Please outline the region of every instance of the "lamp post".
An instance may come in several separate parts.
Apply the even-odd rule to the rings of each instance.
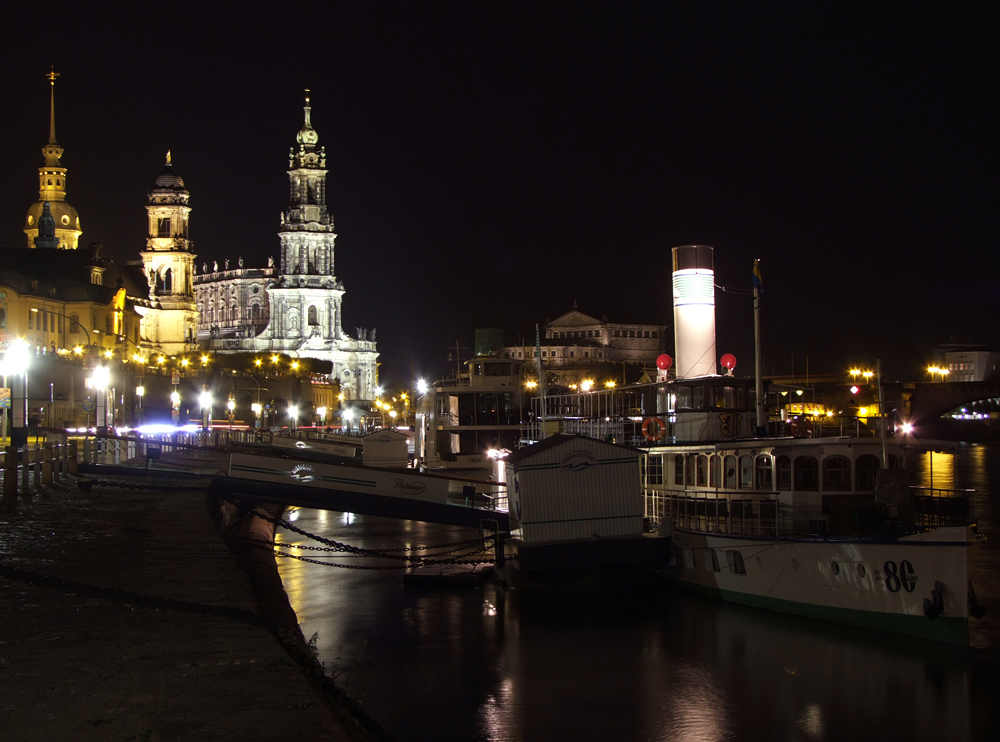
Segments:
[[[91,379],[93,388],[97,391],[97,404],[96,411],[97,415],[95,425],[99,433],[106,433],[107,423],[107,391],[110,381],[110,371],[107,367],[99,366],[94,368]]]
[[[206,387],[201,394],[199,398],[199,402],[201,407],[202,417],[202,428],[207,431],[211,427],[212,412],[211,414],[212,398],[211,394],[206,385]]]
[[[27,445],[28,429],[27,373],[30,362],[30,351],[27,342],[22,339],[18,339],[12,342],[6,353],[5,360],[5,379],[8,374],[14,377],[21,376],[22,382],[23,400],[16,404],[12,401],[12,412],[11,445],[15,447]]]
[[[175,390],[170,395],[172,414],[172,420],[175,426],[179,423],[180,395],[176,390],[176,385]]]
[[[289,430],[290,432],[296,428],[296,424],[298,412],[297,406],[293,403],[289,402],[287,409],[289,420]]]
[[[231,396],[227,402],[228,416],[229,420],[230,430],[233,428],[234,416],[235,401]]]

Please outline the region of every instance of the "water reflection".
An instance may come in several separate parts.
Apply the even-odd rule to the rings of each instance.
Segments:
[[[320,656],[399,740],[676,740],[799,739],[961,740],[978,738],[993,721],[997,684],[996,650],[971,655],[964,650],[739,607],[664,591],[629,597],[540,596],[500,590],[490,583],[473,590],[404,590],[399,571],[325,567],[281,559],[281,576],[307,637],[317,632]],[[369,549],[460,541],[470,537],[468,530],[358,516],[352,519],[303,509],[295,526]],[[993,514],[997,497],[987,485],[1000,482],[1000,456],[972,446],[950,466],[933,459],[934,485],[982,488],[981,507]],[[985,587],[994,628],[999,607],[995,570]],[[368,558],[340,555],[333,561],[352,567],[378,566]],[[998,647],[991,629],[978,628],[980,646]],[[987,563],[997,565],[999,534],[989,544]],[[297,534],[285,532],[281,541],[309,543]],[[984,522],[985,531],[997,531],[994,519]]]

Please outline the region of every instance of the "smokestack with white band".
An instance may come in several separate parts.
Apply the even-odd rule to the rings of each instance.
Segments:
[[[686,245],[672,248],[673,268],[672,280],[673,292],[676,364],[676,379],[717,374],[715,357],[716,351],[713,247],[704,245]]]

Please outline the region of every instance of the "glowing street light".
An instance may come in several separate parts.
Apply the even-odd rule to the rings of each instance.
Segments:
[[[202,427],[206,430],[210,428],[211,422],[212,394],[207,388],[199,395],[199,401],[202,413]]]
[[[232,429],[234,418],[235,400],[230,397],[227,402],[228,416],[230,425],[230,429]]]
[[[106,367],[99,366],[93,369],[91,380],[92,388],[98,391],[97,398],[97,411],[96,426],[99,431],[107,428],[107,390],[110,385],[111,376],[110,369]]]
[[[26,445],[28,436],[27,422],[28,418],[27,385],[27,373],[30,363],[30,350],[27,342],[22,339],[16,339],[11,344],[5,354],[3,375],[6,383],[6,376],[22,376],[24,395],[23,403],[12,407],[12,416],[11,443],[14,447]]]
[[[289,429],[292,430],[296,428],[296,423],[298,414],[298,410],[295,404],[290,402],[287,407],[287,411],[289,419]]]

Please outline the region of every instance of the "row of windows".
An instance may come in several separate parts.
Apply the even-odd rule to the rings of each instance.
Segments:
[[[538,350],[525,352],[520,350],[516,352],[516,357],[520,359],[525,358],[538,358]],[[541,350],[541,358],[555,358],[560,357],[559,351],[555,350]],[[603,359],[603,351],[597,350],[593,352],[593,358]],[[582,351],[582,357],[588,359],[592,357],[589,349]],[[575,358],[575,350],[568,351],[568,357]]]
[[[949,369],[953,371],[975,371],[975,362],[970,361],[968,362],[954,362],[949,364]]]
[[[614,337],[635,338],[658,338],[658,331],[626,330],[615,330],[613,334]]]
[[[879,457],[869,454],[861,455],[855,460],[852,474],[851,460],[845,456],[828,456],[821,462],[815,457],[803,454],[793,459],[785,454],[774,458],[772,473],[772,457],[766,454],[741,456],[712,454],[678,454],[673,456],[673,472],[672,481],[673,485],[753,490],[809,491],[862,492],[874,490],[877,473],[881,466]],[[663,485],[665,480],[663,455],[648,455],[644,461],[644,478],[649,485]],[[890,454],[889,469],[899,469],[898,459]]]
[[[64,315],[43,310],[31,310],[28,314],[28,330],[39,330],[43,332],[62,332],[64,328]],[[78,315],[74,314],[69,317],[70,321],[69,332],[74,333],[80,332]],[[0,319],[0,326],[6,326],[6,311],[1,309],[2,315]],[[107,316],[108,330],[109,334],[111,318]]]

